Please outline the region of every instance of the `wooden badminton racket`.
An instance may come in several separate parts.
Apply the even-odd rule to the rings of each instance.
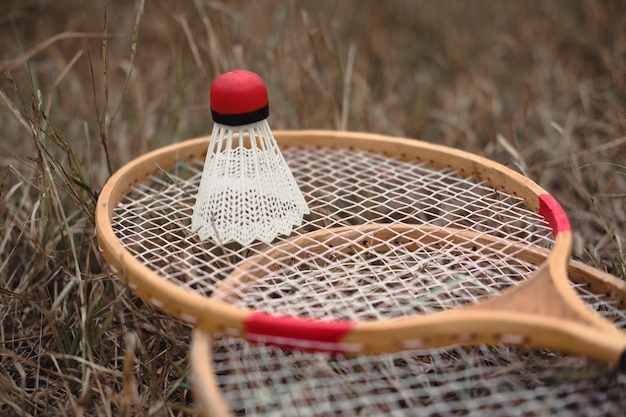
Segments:
[[[192,389],[201,415],[220,417],[244,415],[343,416],[413,415],[428,416],[469,415],[510,416],[578,416],[587,415],[622,416],[626,407],[626,374],[613,372],[606,365],[549,351],[500,346],[453,347],[375,355],[351,355],[296,351],[250,343],[230,337],[215,337],[200,330],[194,330],[190,356]],[[626,282],[576,261],[571,261],[568,270],[573,288],[584,303],[618,328],[626,330]],[[529,257],[538,257],[537,253],[528,253]]]
[[[462,151],[414,140],[350,132],[299,131],[274,134],[312,212],[290,236],[279,238],[270,244],[256,243],[245,247],[200,241],[190,228],[190,218],[208,139],[201,138],[155,151],[127,164],[110,179],[100,194],[96,217],[99,244],[107,260],[119,276],[136,293],[155,306],[207,332],[300,349],[373,354],[456,344],[509,344],[558,350],[603,360],[623,368],[626,336],[580,302],[565,273],[571,249],[570,225],[561,207],[546,191],[527,178],[493,161]],[[550,249],[545,261],[538,263],[525,255],[536,246]]]

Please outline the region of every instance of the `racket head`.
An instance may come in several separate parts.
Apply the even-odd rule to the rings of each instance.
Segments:
[[[530,180],[503,166],[473,154],[415,140],[352,132],[299,131],[274,133],[314,213],[294,235],[336,227],[398,222],[463,227],[489,235],[511,238],[510,230],[526,244],[551,248],[549,262],[528,267],[549,272],[549,280],[568,292],[565,269],[571,248],[570,227],[563,210],[548,193]],[[134,292],[153,305],[206,331],[246,337],[269,336],[279,343],[296,335],[313,349],[380,351],[399,350],[407,347],[395,342],[414,337],[406,330],[412,328],[423,334],[426,328],[414,327],[420,322],[432,329],[438,327],[431,320],[440,314],[412,315],[418,321],[406,322],[390,316],[356,321],[349,319],[321,320],[317,317],[285,317],[279,312],[259,312],[212,295],[237,264],[272,249],[264,244],[243,248],[227,248],[200,242],[189,231],[189,219],[209,138],[200,138],[155,151],[133,161],[118,171],[107,183],[100,194],[96,216],[98,240],[104,256],[116,273]],[[457,343],[459,329],[449,328],[456,336],[445,334],[432,340],[431,344]],[[493,332],[476,332],[474,342],[500,340]],[[507,323],[529,315],[511,312]],[[372,340],[390,340],[394,343],[372,344]],[[499,215],[507,219],[504,223],[497,221]],[[495,324],[489,319],[480,326]],[[581,315],[585,307],[576,306]],[[282,237],[274,245],[290,238]],[[463,199],[473,195],[470,203]],[[494,315],[485,313],[483,320]]]
[[[414,415],[416,408],[425,416],[488,414],[492,416],[524,415],[533,416],[621,415],[626,405],[626,375],[614,372],[606,365],[548,351],[530,351],[524,348],[500,346],[496,347],[478,346],[395,353],[383,355],[335,355],[328,353],[296,351],[253,344],[234,338],[217,338],[196,328],[193,334],[190,355],[192,389],[201,414],[209,416],[274,415]],[[568,271],[578,297],[592,309],[622,331],[626,329],[626,282],[576,261],[571,261]]]

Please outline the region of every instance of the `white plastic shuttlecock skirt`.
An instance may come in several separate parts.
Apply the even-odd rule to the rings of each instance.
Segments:
[[[201,240],[211,239],[220,244],[225,244],[233,241],[245,246],[257,239],[269,243],[279,235],[289,235],[294,227],[301,225],[303,215],[310,213],[306,202],[279,148],[266,119],[252,124],[234,127],[215,123],[214,125],[192,218],[192,230],[197,231]]]

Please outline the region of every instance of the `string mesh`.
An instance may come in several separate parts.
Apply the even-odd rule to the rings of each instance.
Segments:
[[[518,251],[531,245],[549,248],[553,243],[551,230],[541,216],[526,208],[521,198],[498,191],[471,176],[466,178],[449,169],[435,169],[423,163],[360,150],[338,148],[286,147],[282,152],[311,210],[290,237],[315,231],[377,223],[387,225],[391,233],[383,236],[358,231],[347,240],[344,233],[330,233],[319,241],[304,242],[301,250],[288,245],[285,237],[276,238],[271,247],[285,247],[284,253],[274,253],[268,258],[268,245],[260,242],[245,246],[234,244],[222,245],[200,240],[189,224],[202,172],[203,160],[180,162],[167,172],[162,171],[133,187],[113,211],[113,228],[120,241],[132,255],[164,278],[192,291],[209,297],[238,264],[258,260],[246,276],[255,278],[240,280],[225,291],[221,286],[218,296],[237,304],[260,310],[324,319],[341,318],[383,318],[442,310],[470,304],[495,294],[527,277],[537,266],[517,256]],[[398,223],[435,227],[435,232],[424,231],[396,233],[392,225]],[[480,241],[482,234],[505,238],[516,245],[507,248]],[[452,230],[470,230],[477,233],[475,237],[455,243]]]
[[[221,291],[215,296],[235,304],[283,315],[306,317],[318,319],[335,318],[358,320],[384,319],[440,311],[463,306],[496,294],[532,273],[535,268],[533,263],[523,261],[517,251],[504,252],[497,241],[485,246],[474,237],[454,242],[458,229],[452,231],[436,229],[422,233],[422,228],[404,230],[393,229],[380,238],[381,230],[350,229],[350,235],[332,228],[320,241],[304,238],[295,245],[279,245],[271,252],[255,256],[244,263],[241,276],[234,275],[218,287]]]
[[[623,416],[626,409],[626,375],[614,373],[603,365],[586,361],[582,358],[557,354],[547,351],[532,351],[516,347],[461,347],[371,356],[347,356],[284,350],[273,347],[250,344],[238,339],[220,338],[213,345],[214,375],[201,377],[216,377],[222,399],[235,416],[417,416],[590,416]],[[623,300],[608,295],[594,293],[583,283],[575,286],[584,301],[619,328],[626,329],[626,307]],[[213,399],[213,393],[199,393]]]

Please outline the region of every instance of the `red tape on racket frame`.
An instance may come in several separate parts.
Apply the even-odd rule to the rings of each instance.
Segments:
[[[348,352],[357,352],[363,349],[361,344],[350,344],[341,342],[342,338],[351,331],[355,323],[347,321],[328,321],[310,320],[286,317],[277,317],[263,312],[255,312],[245,321],[246,337],[250,342],[287,347],[307,351],[324,351],[333,353]]]
[[[538,212],[549,224],[553,232],[554,237],[561,232],[572,230],[567,216],[560,204],[556,201],[554,197],[548,194],[539,195],[539,204],[540,204]]]

